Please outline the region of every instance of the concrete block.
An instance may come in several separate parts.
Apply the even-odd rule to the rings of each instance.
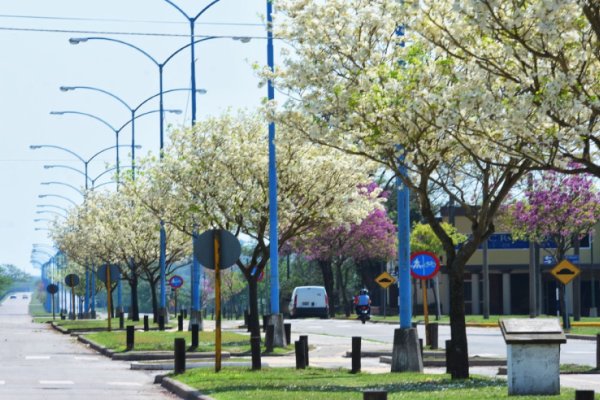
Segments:
[[[284,325],[283,314],[273,314],[269,316],[269,324],[274,326],[273,347],[283,347],[287,346]]]
[[[507,347],[507,369],[508,391],[508,395],[555,395],[560,394],[560,344],[509,344]]]
[[[421,355],[418,338],[417,328],[400,328],[402,329],[395,329],[393,346],[391,372],[423,372],[423,361]]]

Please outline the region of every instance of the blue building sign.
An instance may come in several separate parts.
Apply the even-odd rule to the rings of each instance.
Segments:
[[[504,250],[525,249],[529,249],[529,242],[525,240],[513,240],[511,233],[496,233],[491,235],[488,239],[488,249],[493,250]],[[590,242],[589,234],[580,241],[580,248],[589,248]],[[556,248],[556,244],[552,241],[547,241],[539,246],[542,248]]]

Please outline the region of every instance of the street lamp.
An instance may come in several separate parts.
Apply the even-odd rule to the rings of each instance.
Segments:
[[[69,211],[65,208],[60,206],[49,204],[39,204],[35,206],[42,209],[46,208],[50,208],[54,209],[59,210],[65,213],[65,215],[69,213]]]
[[[112,42],[126,46],[135,50],[143,55],[153,63],[158,68],[159,82],[159,87],[160,129],[159,148],[160,150],[159,157],[162,161],[163,156],[164,142],[164,106],[163,97],[164,93],[163,88],[163,70],[165,65],[176,55],[188,47],[193,47],[197,43],[213,40],[219,38],[215,36],[209,36],[204,38],[192,41],[188,44],[178,49],[161,62],[144,50],[139,47],[128,42],[112,38],[100,37],[70,38],[69,42],[74,45],[92,40],[96,40]],[[164,221],[160,220],[160,255],[159,259],[160,271],[160,307],[159,315],[163,317],[163,322],[166,314],[166,232],[164,226]],[[195,106],[195,77],[192,83],[192,96],[194,108]],[[195,110],[193,110],[193,119],[195,122]],[[195,61],[192,57],[192,66]]]
[[[39,197],[37,198],[43,198],[54,197],[62,199],[71,203],[73,206],[77,207],[77,203],[76,203],[68,197],[56,194],[41,194],[37,196]]]
[[[53,215],[57,217],[62,217],[60,218],[66,219],[65,215],[62,214],[51,210],[39,210],[41,211],[36,211],[36,214],[49,214]]]
[[[68,187],[74,190],[78,193],[83,196],[85,196],[85,193],[73,185],[64,182],[56,181],[49,181],[45,182],[42,182],[39,184],[44,185],[59,185]]]
[[[73,91],[80,89],[89,90],[99,92],[107,95],[118,101],[121,104],[129,110],[131,117],[130,121],[131,123],[131,149],[132,171],[132,176],[135,180],[135,127],[136,112],[144,105],[151,100],[159,96],[160,92],[144,100],[135,107],[131,106],[120,97],[109,91],[99,88],[91,86],[61,86],[60,90],[64,92]],[[190,89],[182,88],[177,88],[164,91],[163,94],[179,91],[187,91]],[[208,92],[204,89],[199,89],[194,92],[200,94],[205,94]],[[164,110],[167,112],[172,112],[178,114],[182,112],[179,110]]]
[[[30,149],[35,150],[35,149],[48,148],[60,150],[68,153],[72,155],[82,162],[84,167],[84,172],[78,169],[67,165],[44,165],[44,169],[56,168],[58,167],[72,170],[84,176],[85,182],[84,186],[86,191],[88,190],[88,182],[91,181],[88,174],[88,164],[98,156],[107,151],[117,148],[117,146],[112,146],[104,148],[100,150],[87,159],[85,159],[77,153],[65,147],[54,145],[30,145]],[[123,147],[125,145],[117,145]],[[137,148],[141,148],[141,146],[137,146]]]
[[[154,110],[143,113],[136,116],[132,119],[128,121],[118,128],[116,128],[109,123],[104,119],[93,114],[85,112],[74,111],[68,110],[70,111],[51,111],[50,114],[53,115],[63,115],[70,114],[79,115],[91,118],[98,121],[111,130],[115,133],[116,144],[112,148],[116,149],[117,182],[117,186],[119,183],[119,147],[123,147],[119,143],[119,135],[122,130],[130,123],[132,123],[136,119],[152,113],[163,112],[159,110]],[[169,109],[163,111],[177,114],[181,114],[181,110],[173,110]],[[135,144],[131,146],[135,148]]]

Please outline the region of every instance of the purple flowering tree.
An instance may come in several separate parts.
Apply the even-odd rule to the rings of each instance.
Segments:
[[[323,276],[323,281],[330,303],[330,313],[333,317],[335,311],[336,293],[340,295],[343,307],[346,312],[351,309],[349,296],[347,290],[347,285],[351,268],[343,268],[346,262],[351,259],[357,264],[369,260],[377,260],[386,261],[395,257],[396,253],[396,228],[384,209],[375,209],[359,224],[353,224],[346,226],[329,227],[319,232],[316,232],[308,238],[294,244],[296,251],[302,254],[310,260],[314,260],[318,265]],[[368,186],[370,192],[376,188],[375,183]]]
[[[544,250],[553,256],[558,261],[563,260],[567,251],[587,235],[593,232],[593,227],[600,218],[600,194],[594,188],[591,174],[566,175],[550,171],[544,173],[539,180],[535,181],[530,189],[526,191],[524,200],[515,202],[507,207],[507,221],[513,236],[518,239],[527,239],[543,245],[551,241],[554,246],[543,246]],[[566,320],[564,293],[560,300],[561,313]]]

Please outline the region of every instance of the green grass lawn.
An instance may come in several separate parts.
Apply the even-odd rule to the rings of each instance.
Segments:
[[[453,381],[446,375],[432,375],[405,373],[369,374],[365,373],[351,374],[346,370],[331,370],[312,368],[298,370],[286,368],[266,369],[259,371],[251,371],[247,369],[224,367],[218,374],[211,369],[192,369],[181,375],[174,377],[179,380],[218,400],[254,399],[259,400],[298,400],[313,399],[334,400],[363,399],[362,391],[366,389],[382,389],[388,391],[388,399],[442,399],[456,400],[509,398],[506,380],[477,377],[467,380]],[[574,390],[562,389],[560,396],[544,396],[543,399],[574,399]],[[539,396],[518,396],[519,400],[539,399]]]
[[[32,317],[36,318],[40,317],[41,318],[47,318],[51,319],[52,317],[52,313],[49,313],[45,311],[43,304],[38,301],[37,299],[33,298],[32,298],[29,304],[29,313]]]
[[[56,325],[60,326],[66,329],[75,330],[80,330],[102,328],[108,328],[108,323],[107,319],[95,319],[67,320],[69,319],[63,320],[58,319],[54,321]],[[130,320],[124,320],[124,326],[133,325],[138,329],[143,329],[143,320],[134,322]],[[111,318],[111,329],[119,329],[119,318]],[[172,321],[164,326],[168,329],[176,326],[176,320],[175,325]],[[150,321],[149,328],[157,328],[159,324],[154,324]]]
[[[186,338],[186,345],[191,345],[191,332],[185,331],[181,332],[159,331],[151,331],[145,332],[135,331],[135,343],[134,350],[145,351],[159,350],[170,351],[174,351],[174,338]],[[126,333],[123,331],[115,332],[96,332],[83,335],[87,338],[112,350],[119,352],[125,351],[126,339]],[[223,351],[236,352],[245,352],[250,351],[249,337],[245,335],[224,331],[222,334],[222,347]],[[195,351],[206,352],[214,351],[214,332],[204,332],[199,332],[199,348]]]

